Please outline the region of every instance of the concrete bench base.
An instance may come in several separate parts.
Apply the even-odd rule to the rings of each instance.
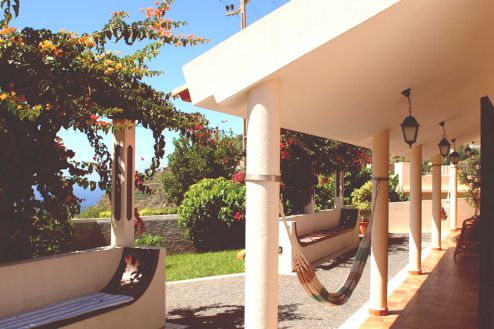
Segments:
[[[288,226],[292,235],[295,239],[309,235],[315,232],[330,232],[332,228],[337,233],[332,233],[317,240],[317,241],[305,244],[301,244],[303,254],[312,265],[316,266],[324,262],[335,258],[359,246],[358,217],[354,226],[350,228],[341,230],[337,228],[340,221],[341,213],[341,209],[331,209],[312,214],[308,214],[296,215],[287,217]],[[280,274],[291,274],[294,270],[293,256],[290,241],[282,222],[280,220],[279,231],[279,243],[280,249],[278,269]]]
[[[161,248],[129,248],[107,247],[5,264],[0,266],[0,287],[7,298],[0,299],[0,328],[162,328],[165,322],[165,251]]]

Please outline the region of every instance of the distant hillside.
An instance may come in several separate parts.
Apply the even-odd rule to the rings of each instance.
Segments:
[[[153,209],[162,209],[175,207],[175,205],[169,202],[165,191],[161,182],[161,176],[166,168],[161,170],[157,171],[153,177],[145,181],[145,184],[151,188],[152,192],[151,194],[146,194],[136,191],[135,194],[135,201],[137,209],[142,209],[146,208]],[[108,196],[103,195],[96,205],[87,208],[77,217],[82,218],[87,218],[98,217],[100,212],[112,210]]]

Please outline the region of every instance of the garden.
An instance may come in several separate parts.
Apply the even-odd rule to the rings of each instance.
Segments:
[[[0,158],[4,160],[0,172],[0,262],[10,261],[60,253],[69,250],[77,218],[110,217],[111,175],[111,147],[103,142],[106,135],[127,128],[118,119],[131,118],[139,125],[150,130],[154,140],[154,156],[148,169],[135,173],[136,213],[136,244],[166,245],[166,238],[148,233],[140,216],[178,214],[177,223],[186,238],[194,247],[195,254],[169,256],[170,271],[201,267],[204,263],[229,264],[224,260],[245,246],[245,191],[242,137],[212,126],[203,115],[179,110],[171,93],[159,91],[147,82],[162,73],[151,69],[149,65],[163,47],[191,47],[209,42],[202,37],[178,33],[186,22],[171,20],[167,15],[173,1],[158,2],[135,19],[124,11],[115,11],[106,24],[96,31],[82,33],[25,27],[18,30],[11,24],[20,13],[20,0],[1,0],[3,18],[0,24],[0,141],[4,147],[0,151]],[[353,204],[364,215],[368,212],[370,192],[370,151],[359,147],[288,130],[282,130],[280,149],[282,182],[281,190],[287,214],[300,214],[314,198],[316,211],[334,207],[336,173],[344,171],[344,204]],[[62,129],[75,131],[86,137],[93,150],[93,158],[86,161],[75,160],[75,151],[66,147],[60,133]],[[81,211],[81,199],[74,194],[75,187],[91,190],[99,189],[107,193],[98,204]],[[173,140],[174,151],[167,156],[167,167],[162,165],[165,154],[165,131],[175,131],[179,136]],[[217,274],[243,271],[242,262],[232,258],[231,266],[218,266]],[[129,46],[129,53],[125,55],[110,50],[109,45],[115,43]],[[396,190],[396,180],[390,200],[400,200],[404,197]],[[204,271],[186,277],[210,275],[211,271],[204,266]]]

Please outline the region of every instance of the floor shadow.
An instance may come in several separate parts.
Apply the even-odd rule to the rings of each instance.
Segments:
[[[428,274],[427,278],[416,292],[412,298],[402,309],[390,311],[388,315],[397,315],[397,317],[389,327],[393,329],[410,328],[417,324],[417,318],[427,316],[432,318],[440,316],[441,311],[446,304],[440,306],[436,304],[431,307],[431,302],[436,297],[440,298],[444,295],[444,300],[448,300],[449,292],[452,290],[465,289],[458,286],[453,286],[446,280],[439,280],[433,275],[443,275],[444,271],[451,266],[454,266],[453,273],[462,277],[468,277],[470,282],[476,282],[478,275],[478,260],[472,260],[470,264],[466,264],[462,262],[451,261],[454,247],[446,248],[446,254],[441,258],[432,271],[423,274]],[[476,328],[478,319],[472,318],[471,323],[462,323],[462,327]],[[474,307],[465,311],[466,313],[477,312],[479,306],[475,306],[469,300],[469,307]],[[455,328],[462,322],[461,317],[455,324]],[[470,293],[474,284],[466,290]],[[450,327],[444,324],[445,329]]]
[[[408,240],[408,235],[389,235],[388,238],[388,253],[391,254],[395,254],[395,253],[408,251],[408,244],[409,238]]]
[[[329,270],[338,267],[349,268],[352,266],[355,254],[356,254],[357,249],[353,249],[353,250],[347,252],[339,256],[332,260],[330,260],[317,266],[315,269],[316,273],[319,270]]]
[[[332,260],[330,260],[317,266],[315,270],[329,270],[338,267],[349,268],[352,266],[357,249],[354,249],[348,252],[347,252]],[[408,252],[408,234],[390,234],[388,237],[388,253],[393,254],[401,252]]]
[[[194,308],[186,308],[176,309],[168,312],[167,318],[167,322],[187,326],[188,329],[220,329],[243,328],[244,324],[244,305],[239,305],[212,304],[212,305]],[[279,305],[278,312],[279,321],[293,321],[310,319],[297,312],[300,304],[291,304],[287,305]],[[318,319],[310,318],[312,320],[322,320]]]

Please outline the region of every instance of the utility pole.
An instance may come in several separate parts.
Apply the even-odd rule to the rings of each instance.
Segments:
[[[249,0],[240,0],[240,4],[239,8],[235,10],[233,4],[227,5],[226,6],[226,16],[231,16],[240,14],[241,16],[241,30],[245,29],[246,27],[246,5],[251,1]],[[242,140],[243,158],[244,166],[246,169],[246,155],[247,133],[247,125],[246,118],[243,118],[243,136]]]

